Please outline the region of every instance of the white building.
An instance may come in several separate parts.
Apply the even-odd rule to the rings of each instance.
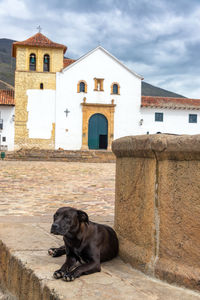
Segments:
[[[4,90],[0,90],[0,150],[14,150],[14,112],[14,92],[12,91]]]
[[[196,100],[178,97],[174,98],[174,94],[169,92],[169,97],[160,97],[159,93],[155,95],[141,96],[141,90],[142,77],[128,68],[110,53],[100,46],[89,52],[77,60],[63,59],[63,53],[67,50],[64,45],[54,43],[39,33],[25,41],[13,43],[13,54],[16,58],[15,88],[16,92],[15,149],[21,147],[28,148],[35,147],[55,149],[62,148],[68,150],[93,149],[110,149],[113,139],[129,135],[149,134],[161,132],[165,133],[188,134],[200,134],[200,122],[199,118],[200,100]],[[13,139],[13,130],[8,138]]]
[[[195,99],[181,98],[158,97],[142,96],[141,106],[142,122],[143,133],[155,133],[162,132],[160,133],[183,134],[200,134],[200,115],[199,111],[200,107],[200,100]]]
[[[122,136],[133,134],[133,132],[140,132],[140,128],[138,122],[141,118],[140,106],[141,102],[141,81],[142,77],[130,70],[104,49],[100,46],[85,55],[59,73],[57,73],[56,106],[56,148],[72,149],[91,148],[106,148],[111,146],[111,141]],[[70,111],[67,116],[63,113],[66,109]]]

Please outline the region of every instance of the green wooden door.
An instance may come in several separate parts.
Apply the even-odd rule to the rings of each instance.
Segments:
[[[89,149],[107,149],[107,144],[108,126],[108,122],[105,116],[101,114],[93,114],[89,120],[88,142],[88,144]]]

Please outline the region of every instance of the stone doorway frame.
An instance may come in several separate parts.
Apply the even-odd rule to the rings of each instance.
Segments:
[[[107,150],[111,150],[111,146],[114,136],[114,116],[115,108],[116,104],[112,103],[113,104],[107,104],[87,103],[83,102],[82,104],[81,102],[82,108],[82,112],[83,116],[82,123],[82,150],[88,150],[88,136],[89,120],[91,116],[98,113],[103,115],[107,118],[108,124],[108,145]]]

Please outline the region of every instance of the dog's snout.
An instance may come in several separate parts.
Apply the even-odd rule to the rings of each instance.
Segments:
[[[52,227],[54,229],[56,229],[60,226],[58,224],[54,223],[53,222]]]
[[[53,223],[51,227],[51,233],[54,233],[58,230],[59,226],[58,224],[54,223]]]

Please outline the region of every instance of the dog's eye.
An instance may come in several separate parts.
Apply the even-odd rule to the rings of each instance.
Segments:
[[[55,220],[58,215],[57,213],[53,215],[55,216],[53,217],[54,219]]]

